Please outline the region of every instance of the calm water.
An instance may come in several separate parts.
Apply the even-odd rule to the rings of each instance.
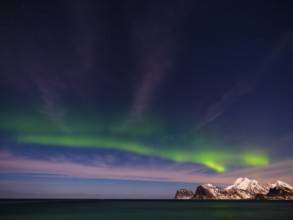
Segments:
[[[218,220],[222,219],[245,220],[262,219],[264,220],[275,219],[279,220],[284,219],[293,220],[293,202],[283,201],[284,202],[261,201],[181,201],[133,201],[83,200],[19,200],[15,201],[3,200],[0,203],[0,219],[3,220],[56,220],[60,219],[65,220],[69,219],[73,220],[92,219],[109,219],[130,220],[134,219],[141,220],[145,219],[150,220],[156,219],[165,220],[189,220],[193,219],[200,220],[214,219]]]

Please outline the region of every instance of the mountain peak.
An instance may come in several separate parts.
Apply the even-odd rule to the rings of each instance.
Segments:
[[[274,188],[275,187],[280,188],[281,187],[285,187],[289,189],[293,190],[293,187],[289,184],[282,181],[278,180],[276,183],[272,184],[269,185],[270,188]]]
[[[246,177],[241,177],[239,178],[233,183],[234,184],[227,187],[226,186],[226,190],[232,189],[249,190],[254,190],[256,188],[263,188],[263,186],[262,186],[258,183],[259,182],[255,180],[251,180]]]

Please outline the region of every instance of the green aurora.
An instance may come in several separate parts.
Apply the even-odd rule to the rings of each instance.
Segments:
[[[18,135],[17,141],[22,143],[46,145],[69,147],[107,149],[112,149],[135,153],[140,155],[153,156],[178,162],[192,162],[204,165],[218,172],[223,172],[229,169],[230,165],[236,162],[246,166],[260,166],[269,164],[269,159],[267,155],[259,153],[246,152],[241,154],[237,153],[227,153],[214,150],[213,151],[195,150],[184,150],[180,151],[172,149],[160,148],[154,148],[138,142],[126,140],[119,140],[111,138],[104,138],[89,136],[58,135]]]
[[[152,156],[177,162],[188,162],[201,164],[210,168],[218,172],[224,172],[232,168],[236,164],[240,166],[259,166],[268,165],[270,160],[267,154],[261,151],[250,151],[236,152],[220,149],[204,140],[199,134],[197,138],[188,136],[173,142],[161,140],[161,135],[165,133],[163,124],[158,122],[158,120],[150,119],[138,122],[126,122],[117,120],[113,120],[109,122],[96,120],[90,120],[86,117],[73,115],[65,121],[63,127],[43,117],[39,114],[10,114],[2,117],[0,125],[0,130],[5,131],[9,133],[10,140],[20,143],[61,147],[84,148],[107,149],[124,151],[146,156]]]

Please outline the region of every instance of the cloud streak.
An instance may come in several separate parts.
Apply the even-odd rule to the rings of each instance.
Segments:
[[[293,165],[293,161],[292,159],[276,163],[266,166],[241,169],[219,174],[215,174],[211,175],[207,174],[207,169],[201,166],[194,164],[189,164],[188,168],[180,163],[174,163],[173,165],[157,166],[154,164],[150,166],[110,166],[106,160],[93,159],[93,162],[88,164],[83,164],[71,161],[67,158],[53,158],[49,160],[43,160],[28,158],[20,156],[15,156],[8,152],[2,151],[0,154],[0,174],[38,174],[47,175],[48,177],[94,179],[132,180],[165,182],[198,183],[229,184],[233,182],[237,178],[241,176],[246,176],[250,178],[254,178],[262,182],[273,182],[280,179],[289,183],[293,183],[293,178],[291,174],[291,168]]]
[[[93,178],[104,179],[127,180],[153,181],[174,182],[193,182],[197,179],[190,177],[189,173],[196,171],[200,171],[202,168],[198,170],[190,169],[181,170],[180,175],[178,175],[177,168],[173,166],[169,167],[157,167],[151,166],[146,168],[137,166],[136,167],[130,166],[122,167],[124,166],[116,167],[110,166],[104,161],[96,161],[95,163],[87,164],[82,164],[71,161],[65,158],[52,158],[52,160],[41,160],[15,156],[7,152],[0,152],[0,174],[15,173],[23,173],[53,175],[65,178]]]
[[[207,112],[205,116],[201,119],[201,121],[197,127],[198,129],[203,127],[207,124],[210,123],[215,120],[220,116],[232,105],[242,96],[248,93],[253,90],[255,86],[254,83],[246,83],[240,82],[228,91],[224,93],[218,101],[209,107]]]
[[[130,119],[133,120],[141,119],[147,111],[150,103],[154,94],[163,80],[171,69],[174,61],[176,48],[176,38],[179,38],[174,34],[178,26],[183,21],[184,17],[182,12],[188,11],[187,5],[183,5],[178,2],[173,3],[166,8],[165,5],[154,1],[149,4],[147,8],[149,9],[146,16],[148,18],[134,24],[134,36],[136,45],[139,50],[140,58],[138,72],[140,72],[142,76],[137,86],[133,100],[130,113]]]
[[[229,90],[225,92],[219,99],[218,101],[213,104],[209,106],[207,112],[197,125],[197,130],[212,122],[222,115],[225,112],[241,97],[246,94],[252,91],[256,88],[258,82],[263,75],[268,71],[269,71],[272,66],[283,53],[287,52],[288,48],[290,48],[291,43],[293,38],[293,29],[291,26],[287,31],[283,33],[281,37],[272,45],[268,53],[259,64],[258,68],[254,71],[254,75],[251,79],[244,81],[240,81],[234,86]]]

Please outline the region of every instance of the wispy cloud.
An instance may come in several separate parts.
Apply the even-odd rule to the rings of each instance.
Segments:
[[[176,172],[179,170],[172,166],[163,167],[153,166],[146,167],[130,166],[123,166],[115,167],[111,166],[105,161],[101,161],[97,160],[95,163],[85,164],[74,162],[65,158],[55,158],[51,160],[41,160],[15,156],[7,152],[0,152],[0,173],[20,173],[43,174],[56,175],[61,176],[64,178],[98,178],[105,179],[128,180],[154,181],[173,182],[194,182],[196,179],[188,174],[196,171],[196,169],[189,169],[181,170],[180,175]]]
[[[147,111],[150,103],[154,94],[167,74],[171,69],[174,61],[176,48],[178,43],[176,38],[179,38],[174,33],[179,24],[183,21],[187,11],[191,8],[186,5],[176,2],[170,5],[166,8],[164,4],[159,3],[156,1],[151,1],[148,7],[148,11],[144,20],[134,23],[134,35],[136,48],[138,48],[138,53],[140,54],[140,58],[138,71],[142,77],[136,85],[137,87],[134,96],[130,112],[130,119],[141,119]]]
[[[291,174],[293,163],[292,159],[272,164],[267,166],[241,169],[219,174],[208,174],[206,169],[201,166],[195,164],[187,167],[179,164],[167,165],[163,166],[161,163],[159,166],[152,165],[136,166],[123,165],[117,166],[110,166],[106,160],[92,159],[96,162],[85,164],[77,163],[65,158],[55,158],[51,160],[42,160],[12,155],[11,153],[2,151],[0,154],[0,174],[19,174],[23,173],[28,174],[39,174],[55,177],[57,176],[62,178],[101,179],[126,180],[152,181],[165,182],[198,183],[210,183],[223,185],[232,183],[237,178],[241,176],[246,176],[250,178],[254,178],[262,182],[273,182],[280,179],[289,183],[293,183],[293,178]]]
[[[241,82],[237,84],[232,88],[224,93],[217,102],[210,106],[207,111],[206,115],[202,118],[197,127],[198,128],[200,128],[213,121],[223,114],[228,108],[232,105],[242,96],[251,91],[255,88],[255,83],[253,82]]]
[[[89,98],[89,90],[96,87],[97,80],[94,86],[92,76],[93,69],[97,62],[95,45],[99,43],[99,38],[94,34],[100,25],[97,20],[93,25],[89,18],[92,14],[92,8],[89,1],[73,1],[63,13],[71,13],[71,17],[66,17],[65,21],[61,15],[59,25],[48,28],[43,25],[36,29],[33,22],[28,21],[24,26],[19,29],[22,34],[13,35],[13,37],[5,46],[3,61],[1,59],[3,66],[3,74],[7,80],[8,85],[21,92],[24,97],[28,97],[27,105],[34,105],[37,111],[63,131],[68,131],[65,118],[66,114],[65,99],[67,94],[76,95],[80,100]],[[40,18],[33,13],[31,15],[31,21]]]
[[[196,129],[199,129],[212,122],[222,115],[225,112],[239,99],[244,95],[254,90],[257,86],[258,82],[263,75],[267,73],[280,56],[287,51],[291,44],[293,37],[293,29],[292,27],[285,31],[277,41],[273,44],[268,53],[260,62],[256,70],[252,71],[255,74],[248,80],[241,80],[235,85],[230,89],[223,93],[220,97],[218,101],[209,106],[207,111],[198,124]]]

